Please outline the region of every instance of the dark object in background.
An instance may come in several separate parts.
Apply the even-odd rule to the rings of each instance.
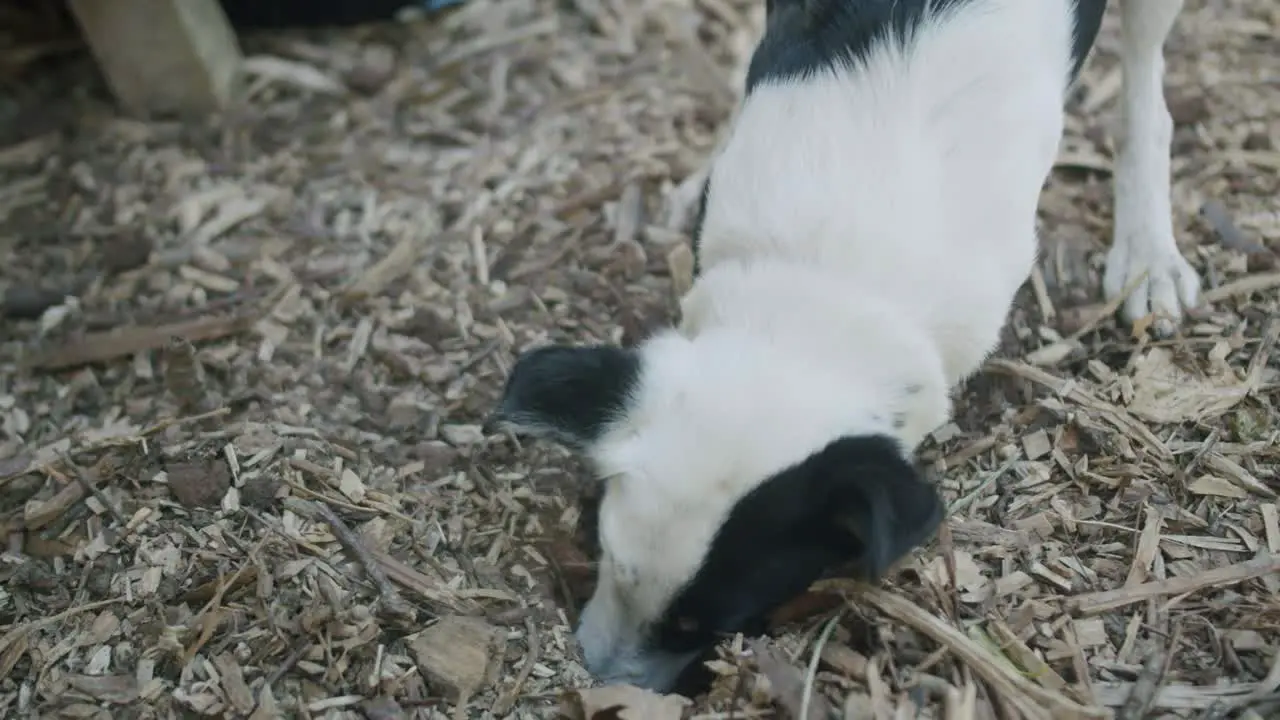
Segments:
[[[220,0],[231,25],[238,29],[275,29],[354,25],[364,23],[391,20],[404,7],[418,7],[432,11],[459,4],[462,0]]]

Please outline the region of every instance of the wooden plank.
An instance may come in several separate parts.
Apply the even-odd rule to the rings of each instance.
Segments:
[[[237,38],[217,0],[70,0],[71,8],[106,79],[117,99],[127,112],[144,115],[197,115],[217,110],[225,106],[234,93],[242,57]]]

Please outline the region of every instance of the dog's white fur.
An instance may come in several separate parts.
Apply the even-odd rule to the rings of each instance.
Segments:
[[[1147,277],[1123,304],[1122,316],[1131,323],[1155,312],[1157,331],[1168,334],[1181,319],[1183,309],[1197,305],[1201,279],[1180,252],[1176,244],[1172,219],[1170,160],[1173,125],[1163,94],[1164,59],[1163,46],[1183,5],[1183,0],[1121,0],[1122,26],[1121,62],[1123,83],[1121,98],[1122,130],[1114,172],[1114,233],[1103,280],[1104,292],[1112,299],[1146,270]]]
[[[1145,271],[1148,280],[1138,285],[1122,306],[1121,318],[1132,323],[1154,313],[1157,332],[1171,333],[1182,318],[1184,310],[1198,305],[1201,279],[1178,249],[1172,224],[1170,161],[1172,124],[1163,93],[1164,58],[1162,46],[1184,4],[1184,0],[1121,0],[1123,39],[1121,50],[1122,90],[1120,98],[1123,122],[1113,179],[1115,217],[1112,244],[1106,260],[1103,288],[1106,299],[1112,300]],[[665,224],[674,229],[688,224],[710,166],[704,166],[672,190],[666,201]]]
[[[884,433],[898,438],[905,454],[950,417],[950,389],[976,370],[996,345],[1014,294],[1027,277],[1036,255],[1036,206],[1060,143],[1074,20],[1068,0],[977,0],[957,13],[928,20],[908,48],[884,41],[864,65],[799,81],[764,84],[748,95],[710,169],[712,181],[701,244],[702,275],[683,301],[683,325],[642,345],[644,373],[630,412],[588,451],[600,474],[613,479],[599,514],[603,556],[596,593],[585,609],[578,633],[589,668],[603,680],[666,688],[688,658],[656,657],[641,648],[642,633],[696,570],[714,534],[736,502],[762,480],[842,435]],[[1106,280],[1109,294],[1145,270],[1151,279],[1123,309],[1131,321],[1153,307],[1175,319],[1195,298],[1196,275],[1174,245],[1169,203],[1169,117],[1160,92],[1162,45],[1182,0],[1123,0],[1126,140],[1116,166],[1117,229]]]

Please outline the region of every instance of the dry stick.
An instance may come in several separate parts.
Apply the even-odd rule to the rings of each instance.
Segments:
[[[354,557],[377,587],[383,610],[399,621],[411,620],[416,616],[413,607],[402,598],[396,588],[389,580],[379,564],[371,555],[356,535],[327,505],[294,498],[287,498],[283,501],[288,509],[312,520],[318,519],[329,525],[337,539]]]
[[[1251,705],[1274,693],[1276,689],[1280,687],[1280,652],[1277,652],[1266,676],[1255,688],[1252,692],[1237,701],[1237,706],[1242,707]]]
[[[1117,713],[1117,720],[1140,720],[1146,717],[1161,686],[1167,661],[1176,650],[1171,641],[1166,648],[1160,645],[1153,647],[1142,667],[1126,701]],[[1173,640],[1177,640],[1176,633]]]
[[[505,717],[511,713],[524,685],[528,679],[540,653],[540,645],[536,625],[531,618],[525,618],[527,652],[524,661],[511,687],[499,697],[492,710],[492,714],[496,717]]]
[[[859,596],[870,601],[887,615],[916,629],[948,648],[986,682],[1005,696],[1006,700],[1027,718],[1105,718],[1109,715],[1105,709],[1085,707],[1072,701],[1060,694],[1045,690],[1015,671],[996,661],[977,643],[953,627],[934,617],[908,600],[879,589],[863,585],[859,589]]]
[[[955,500],[948,508],[947,515],[952,516],[965,509],[979,498],[983,492],[1003,476],[1017,463],[1016,455],[1000,467],[988,473],[975,488],[965,495]]]
[[[1130,280],[1115,297],[1097,308],[1076,331],[1064,338],[1027,354],[1024,359],[1033,364],[1046,364],[1046,359],[1055,357],[1061,351],[1065,351],[1077,344],[1083,336],[1094,329],[1106,318],[1112,316],[1148,276],[1148,270]]]
[[[193,341],[214,340],[244,332],[251,328],[258,316],[245,313],[210,317],[155,326],[133,326],[100,332],[90,332],[55,346],[39,349],[30,357],[24,360],[25,364],[35,370],[51,371],[107,361],[145,351],[156,349],[164,345],[171,336],[178,335]]]
[[[196,423],[224,415],[230,413],[231,408],[227,407],[222,407],[202,413],[183,417],[176,417],[163,420],[143,430],[140,436],[144,438],[168,428]]]
[[[1027,364],[1000,358],[992,358],[985,363],[984,369],[1019,377],[1044,387],[1075,402],[1085,408],[1099,412],[1118,429],[1127,433],[1147,447],[1161,464],[1172,457],[1167,446],[1126,409],[1101,400],[1073,381],[1063,379],[1041,369]]]
[[[1280,287],[1280,272],[1246,276],[1230,283],[1205,291],[1202,296],[1204,302],[1209,303],[1218,302],[1238,295],[1242,295],[1269,290]]]
[[[807,669],[801,699],[800,712],[799,716],[800,720],[807,720],[810,716],[810,711],[817,671],[823,650],[839,620],[845,612],[841,610],[834,615],[828,622],[817,639],[814,646],[811,659]]]
[[[250,559],[245,562],[224,582],[218,583],[213,595],[204,605],[196,615],[202,625],[202,631],[193,644],[184,654],[182,664],[184,668],[190,663],[211,637],[218,624],[215,615],[217,607],[221,604],[226,591],[239,583],[241,579],[249,568],[253,567],[252,559],[258,554],[265,545],[268,536],[263,536],[247,554]]]
[[[383,572],[399,586],[416,594],[428,605],[428,609],[436,614],[454,614],[473,615],[477,613],[477,607],[472,599],[460,597],[458,594],[442,590],[442,583],[434,582],[416,569],[390,555],[377,550],[366,548],[367,555],[377,562],[379,569]]]
[[[1251,560],[1205,572],[1199,575],[1149,582],[1129,587],[1078,596],[1068,602],[1080,614],[1089,615],[1116,609],[1154,597],[1169,595],[1182,595],[1208,588],[1235,584],[1280,571],[1280,556],[1264,554]]]
[[[1052,691],[1061,691],[1069,687],[1067,682],[1043,660],[1005,623],[995,618],[987,626],[992,639],[1004,654],[1012,658],[1023,671],[1040,685]]]
[[[119,525],[123,533],[127,529],[128,521],[120,510],[97,485],[103,479],[100,477],[88,478],[82,469],[75,465],[67,455],[63,454],[61,458],[63,463],[81,486],[98,501]],[[49,468],[48,472],[64,484],[69,481],[67,477],[53,468]]]
[[[280,666],[275,669],[269,677],[267,677],[263,685],[264,689],[273,685],[277,682],[296,665],[311,647],[310,643],[304,638],[298,641],[295,647]]]
[[[231,408],[221,408],[199,415],[168,419],[146,428],[138,436],[119,438],[111,438],[91,443],[79,448],[72,448],[71,452],[80,453],[91,452],[125,444],[145,441],[147,437],[170,427],[187,424],[229,413]],[[28,464],[36,459],[33,455],[27,464],[17,464],[3,468],[0,472],[0,481],[31,473],[46,473],[58,463],[63,462],[61,457],[39,465]]]
[[[7,634],[0,638],[0,653],[2,653],[19,638],[26,633],[35,631],[55,624],[74,615],[98,609],[122,602],[126,599],[122,597],[99,601],[71,608],[52,616],[43,618],[12,627]]]
[[[1262,385],[1262,371],[1266,368],[1277,343],[1280,342],[1280,323],[1273,319],[1267,323],[1262,335],[1262,339],[1246,370],[1247,382],[1256,388]]]

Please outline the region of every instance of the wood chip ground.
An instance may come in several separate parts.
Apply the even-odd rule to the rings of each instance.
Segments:
[[[1071,107],[1060,163],[1042,199],[1043,258],[1012,314],[1000,355],[958,394],[960,415],[922,450],[955,510],[941,536],[878,589],[831,581],[797,601],[773,640],[733,640],[720,649],[709,691],[688,702],[623,688],[593,689],[569,631],[589,573],[583,470],[560,451],[482,435],[479,425],[517,351],[546,340],[632,342],[674,313],[673,289],[688,285],[687,237],[666,220],[666,199],[699,167],[732,109],[738,73],[762,20],[758,0],[472,0],[441,18],[344,30],[247,36],[246,98],[225,116],[200,123],[134,122],[114,111],[74,35],[5,19],[0,28],[0,524],[0,715],[7,717],[468,718],[621,717],[1068,718],[1264,718],[1280,714],[1280,446],[1280,281],[1275,260],[1280,244],[1280,8],[1262,0],[1191,0],[1169,44],[1168,92],[1175,121],[1175,223],[1181,244],[1205,278],[1208,302],[1172,341],[1152,341],[1099,314],[1098,273],[1112,223],[1109,177],[1117,119],[1117,26],[1113,9]]]

